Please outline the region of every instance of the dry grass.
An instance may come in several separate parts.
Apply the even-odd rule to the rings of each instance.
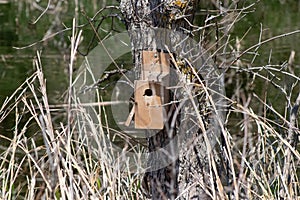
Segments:
[[[70,87],[67,102],[67,104],[57,105],[49,105],[46,84],[46,80],[43,73],[40,54],[38,51],[35,61],[36,72],[25,81],[15,92],[12,96],[6,99],[0,110],[2,123],[8,115],[15,115],[15,125],[11,136],[7,137],[0,135],[1,141],[5,141],[5,145],[1,144],[0,170],[0,180],[1,184],[0,195],[0,199],[114,199],[141,199],[142,195],[140,189],[140,174],[131,171],[130,163],[125,160],[123,155],[114,155],[111,151],[111,144],[105,144],[104,139],[106,136],[101,126],[95,126],[86,108],[87,105],[82,105],[78,102],[77,97],[73,95],[72,74],[70,74]],[[75,32],[75,27],[72,32],[71,45],[72,47],[69,68],[72,71],[81,32]],[[66,121],[59,124],[54,124],[55,113],[59,110],[66,113]],[[27,131],[31,126],[36,126],[36,133],[32,136],[28,136]],[[92,148],[96,145],[88,146],[88,140],[96,141],[98,149]],[[24,123],[19,122],[26,116],[28,121]],[[100,109],[103,104],[99,103],[94,109]],[[89,138],[85,138],[84,135],[89,135]]]
[[[141,185],[142,171],[133,171],[131,162],[126,159],[126,155],[113,153],[112,143],[105,143],[107,128],[103,123],[103,119],[107,121],[104,106],[113,102],[103,102],[97,93],[98,106],[88,106],[81,104],[73,88],[74,83],[72,72],[69,78],[69,88],[66,103],[61,105],[50,105],[48,101],[46,82],[43,72],[40,53],[38,52],[35,61],[36,70],[3,104],[0,109],[0,123],[4,123],[8,116],[14,116],[14,127],[9,136],[0,135],[1,140],[0,171],[0,199],[148,199],[142,194]],[[231,45],[226,38],[226,33],[222,39],[226,42],[220,47],[216,48],[212,56],[229,57],[225,49],[230,49],[231,60],[220,59],[219,63],[221,67],[226,69],[227,84],[245,82],[242,75],[235,74],[250,74],[251,78],[246,78],[246,88],[236,87],[232,96],[224,96],[228,106],[225,124],[221,124],[222,132],[226,142],[225,149],[230,181],[223,185],[219,182],[212,188],[211,197],[217,199],[297,199],[299,195],[299,167],[300,155],[297,146],[298,136],[300,132],[298,126],[298,109],[300,102],[300,95],[296,94],[299,78],[291,68],[295,55],[292,51],[285,66],[269,64],[258,68],[242,60],[244,54],[253,53],[253,60],[256,59],[255,52],[262,44],[300,32],[296,31],[262,41],[243,51],[239,39],[235,45]],[[267,102],[272,92],[264,91],[263,95],[258,91],[249,89],[255,82],[261,82],[265,85],[274,85],[273,90],[281,93],[282,108],[274,107]],[[76,52],[82,33],[76,31],[74,22],[72,30],[69,72],[73,71]],[[294,81],[292,87],[288,86],[275,80],[283,75]],[[63,121],[58,124],[54,123],[55,114],[58,110],[65,113]],[[212,162],[211,177],[218,179],[219,175],[215,169],[216,163]],[[227,27],[232,26],[243,12],[241,10],[235,17]],[[28,135],[28,130],[35,130],[34,135]],[[135,145],[128,142],[130,148]],[[135,151],[143,152],[142,148]],[[125,145],[124,152],[129,147]],[[136,160],[139,166],[140,160]]]

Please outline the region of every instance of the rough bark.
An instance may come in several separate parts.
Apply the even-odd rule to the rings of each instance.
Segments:
[[[208,124],[209,118],[203,109],[206,105],[202,105],[196,110],[192,104],[188,103],[182,106],[180,112],[186,113],[178,115],[178,111],[175,105],[169,122],[163,130],[155,134],[150,132],[148,138],[149,152],[153,152],[168,145],[172,141],[176,134],[180,135],[180,144],[176,143],[171,145],[175,148],[182,147],[179,151],[179,157],[176,157],[170,165],[157,170],[146,172],[144,188],[148,188],[151,198],[157,200],[162,199],[210,199],[208,192],[210,187],[214,187],[214,177],[211,177],[211,161],[213,152],[207,152],[207,148],[213,148],[218,134],[210,132],[206,134],[206,129],[209,128]],[[180,42],[176,36],[165,35],[161,32],[157,36],[156,28],[163,28],[184,32],[188,35],[193,20],[194,10],[198,2],[186,0],[121,0],[120,7],[131,39],[135,70],[137,79],[139,79],[141,72],[141,50],[161,50],[165,47],[160,46],[170,39],[170,45],[174,45]],[[197,122],[198,109],[203,110],[202,115],[202,122]],[[155,157],[149,159],[150,166],[155,166],[157,161]],[[194,52],[195,55],[191,55],[188,57],[197,57],[200,52]],[[179,119],[180,123],[176,121],[177,126],[174,126],[174,118]],[[201,97],[207,102],[206,94]],[[201,131],[200,123],[205,122]],[[205,130],[205,135],[203,135],[203,127]],[[181,98],[185,98],[183,94]],[[197,97],[196,101],[200,100]]]

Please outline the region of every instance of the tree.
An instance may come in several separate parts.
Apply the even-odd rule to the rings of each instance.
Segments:
[[[183,48],[186,52],[190,52],[188,56],[183,57],[178,53],[170,52],[173,59],[173,68],[181,72],[193,87],[185,87],[180,97],[190,99],[189,103],[182,105],[174,104],[169,107],[169,117],[164,129],[156,133],[148,131],[148,148],[149,152],[153,152],[166,146],[171,145],[170,149],[179,147],[178,157],[174,151],[167,151],[172,161],[169,165],[147,172],[145,176],[144,186],[149,192],[153,199],[173,199],[177,198],[186,199],[211,199],[210,195],[216,196],[210,192],[218,191],[221,198],[224,192],[221,183],[221,179],[219,175],[222,168],[220,157],[220,148],[217,148],[216,141],[221,141],[219,131],[212,131],[212,112],[216,112],[214,102],[211,101],[211,95],[205,88],[209,83],[208,78],[216,76],[212,61],[210,57],[206,57],[203,53],[193,51],[192,45],[188,44]],[[140,79],[142,67],[142,52],[146,50],[164,51],[165,42],[161,43],[166,37],[170,39],[168,44],[175,45],[180,44],[182,37],[178,36],[179,32],[188,36],[192,35],[194,27],[193,22],[199,1],[169,0],[122,0],[120,6],[131,41],[134,64],[136,75],[136,79]],[[150,167],[155,167],[158,161],[156,154],[149,158]],[[175,137],[180,138],[180,143],[185,144],[181,146],[176,142],[172,143]],[[172,35],[172,32],[156,30],[166,29],[178,32],[176,34]],[[198,63],[192,61],[201,59],[201,66],[194,66]],[[199,43],[196,50],[203,49]],[[216,124],[221,123],[218,118]],[[226,177],[225,170],[222,177]],[[186,68],[189,72],[184,72]],[[191,48],[189,51],[185,48]],[[200,68],[203,71],[196,70]],[[204,78],[202,74],[206,74]],[[219,89],[222,85],[218,85]]]

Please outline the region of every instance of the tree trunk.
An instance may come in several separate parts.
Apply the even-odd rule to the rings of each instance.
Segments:
[[[171,150],[167,152],[168,156],[163,158],[171,161],[161,168],[160,167],[162,160],[159,154],[154,153],[149,156],[149,165],[152,169],[146,173],[144,186],[149,192],[152,198],[156,200],[163,199],[210,199],[218,177],[219,166],[215,167],[215,159],[219,162],[219,158],[215,151],[214,145],[219,134],[213,131],[207,131],[209,128],[209,114],[205,113],[208,100],[208,94],[204,92],[189,86],[184,88],[180,98],[190,98],[190,102],[183,105],[177,104],[170,106],[169,118],[169,122],[165,124],[164,129],[158,132],[148,131],[148,144],[149,152],[155,152],[168,146]],[[182,37],[167,31],[156,31],[160,28],[181,32],[188,35],[191,29],[194,16],[194,12],[198,2],[186,0],[121,0],[120,8],[125,20],[131,41],[136,77],[138,80],[141,76],[142,58],[142,51],[149,50],[162,51],[166,51],[165,45],[170,44],[166,49],[171,49],[182,41]],[[179,52],[174,57],[176,63],[173,64],[174,69],[183,69],[179,65],[182,60],[184,66],[189,67],[189,62],[193,64],[198,63],[185,59],[180,60]],[[201,57],[202,61],[207,66],[211,65],[209,59]],[[198,56],[195,60],[199,60],[199,52],[192,52],[196,55],[187,56],[190,58]],[[191,70],[184,76],[192,76],[196,79]],[[198,93],[198,97],[194,98],[190,96],[195,93],[195,89]],[[188,44],[181,48],[187,52]],[[203,70],[210,71],[209,67]],[[195,66],[198,70],[200,66]],[[178,138],[175,142],[173,138]],[[196,104],[192,101],[198,101]],[[174,149],[180,149],[175,152]]]

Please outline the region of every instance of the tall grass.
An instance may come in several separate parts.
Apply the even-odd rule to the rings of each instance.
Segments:
[[[0,135],[2,141],[6,141],[1,146],[0,169],[0,180],[1,184],[0,199],[142,199],[140,177],[139,173],[132,172],[130,164],[119,155],[111,154],[109,144],[102,145],[105,137],[103,127],[95,127],[87,110],[78,101],[72,89],[72,73],[70,73],[70,87],[66,104],[56,105],[49,105],[46,82],[43,71],[40,52],[36,53],[35,64],[36,71],[3,103],[0,111],[1,115],[0,122],[3,122],[8,115],[15,115],[15,125],[9,137]],[[75,57],[81,35],[73,28],[71,43],[71,53],[69,65],[69,71],[73,71]],[[54,124],[55,113],[59,111],[66,113],[65,120],[58,124]],[[96,149],[89,145],[83,135],[89,135],[89,139],[95,141],[98,145]],[[34,135],[29,136],[27,131],[31,126],[36,126],[36,131]],[[21,124],[21,120],[26,117],[27,122]],[[94,111],[101,109],[101,102]]]
[[[130,199],[146,199],[141,190],[141,183],[142,175],[131,170],[130,163],[122,160],[122,156],[110,152],[113,148],[102,142],[106,136],[101,126],[95,127],[87,110],[76,99],[71,90],[71,97],[67,104],[57,105],[49,105],[48,100],[46,82],[43,72],[39,51],[35,60],[36,71],[2,104],[1,111],[0,123],[4,121],[7,116],[13,114],[15,124],[10,137],[1,136],[1,150],[0,165],[1,199]],[[238,126],[233,129],[225,126],[224,132],[228,137],[229,147],[228,156],[233,158],[229,171],[235,172],[236,178],[235,184],[224,186],[224,192],[223,197],[229,198],[228,193],[236,194],[234,198],[245,199],[280,199],[278,198],[295,199],[299,194],[298,168],[300,157],[299,150],[294,146],[295,140],[292,135],[299,134],[299,130],[296,126],[299,97],[292,104],[290,116],[283,116],[267,104],[264,100],[254,94],[242,98],[242,104],[228,98],[226,100],[232,105],[227,117],[230,121],[230,115],[237,115],[241,116]],[[252,100],[259,101],[267,112],[275,113],[280,120],[269,119],[266,113],[257,114],[250,106]],[[53,113],[58,110],[65,112],[69,117],[59,124],[53,124]],[[89,140],[97,141],[97,149],[91,148],[96,145],[87,146],[87,139],[79,136],[87,135],[89,131]],[[28,136],[27,130],[36,125],[36,133],[32,136]],[[80,35],[74,33],[72,40],[75,48],[76,41]],[[235,135],[236,128],[243,136],[239,137]],[[25,116],[27,121],[21,122]],[[100,125],[102,119],[98,119]]]
[[[0,109],[0,124],[4,123],[8,118],[14,121],[14,126],[9,136],[0,135],[1,140],[0,149],[0,199],[147,199],[142,190],[142,172],[132,170],[132,165],[122,153],[118,154],[113,152],[112,143],[104,143],[109,128],[102,122],[107,120],[105,106],[114,102],[103,102],[98,93],[97,105],[86,105],[81,102],[73,88],[76,78],[72,74],[77,56],[76,52],[81,38],[81,32],[77,31],[75,22],[72,29],[69,69],[69,87],[65,104],[53,105],[49,104],[46,81],[43,71],[42,55],[39,51],[34,61],[35,71],[11,96],[6,99]],[[300,155],[297,143],[299,134],[298,121],[298,110],[300,102],[300,94],[297,94],[299,77],[293,69],[295,55],[292,51],[285,65],[273,65],[269,63],[263,66],[254,66],[252,62],[243,61],[244,54],[251,53],[253,60],[257,59],[255,54],[259,46],[274,39],[287,37],[288,33],[263,41],[259,37],[259,43],[244,49],[239,40],[233,45],[228,41],[221,47],[231,49],[230,54],[233,59],[225,63],[224,59],[219,62],[220,66],[227,66],[225,87],[233,87],[232,96],[224,96],[228,106],[225,123],[222,132],[226,140],[226,152],[225,156],[229,163],[228,169],[230,176],[229,182],[223,185],[219,182],[212,191],[206,191],[216,199],[299,199],[299,167]],[[281,94],[282,107],[278,108],[268,102],[275,91]],[[293,80],[291,86],[277,80],[283,77]],[[268,90],[253,88],[255,84],[261,84],[273,90]],[[127,140],[124,151],[137,145]],[[57,113],[64,113],[62,122],[56,123]],[[221,48],[216,50],[213,54],[218,56]],[[221,55],[226,56],[228,52],[224,51]],[[139,153],[145,150],[136,148]],[[296,31],[288,34],[295,34],[300,31]],[[142,161],[137,160],[137,165]],[[33,130],[34,134],[28,132]]]

